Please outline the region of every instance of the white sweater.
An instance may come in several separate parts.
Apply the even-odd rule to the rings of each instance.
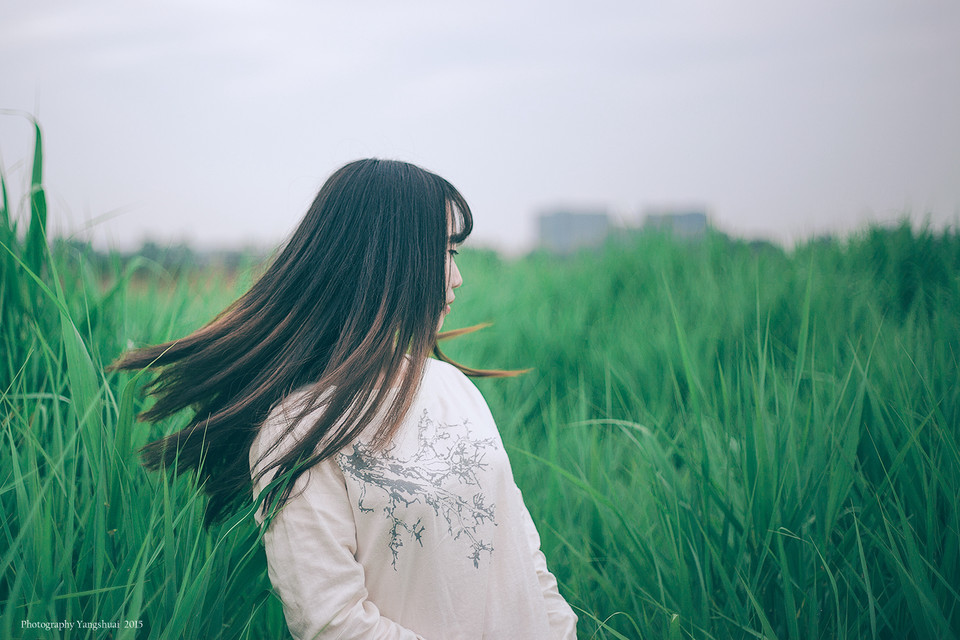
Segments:
[[[459,370],[445,363],[428,359],[419,393],[390,446],[375,452],[368,443],[376,425],[338,453],[310,469],[297,480],[291,498],[273,520],[264,537],[270,580],[282,601],[289,629],[295,638],[440,639],[575,639],[576,616],[561,595],[539,549],[540,539],[518,489],[496,425],[480,392]],[[270,413],[250,451],[251,466],[281,433],[295,411],[298,394],[293,394]],[[256,495],[271,481],[270,473],[253,488]],[[270,456],[278,456],[293,444],[285,442]],[[309,416],[297,428],[308,428]]]

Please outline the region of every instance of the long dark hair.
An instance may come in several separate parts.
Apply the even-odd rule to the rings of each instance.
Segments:
[[[158,374],[145,390],[157,400],[139,419],[154,422],[190,407],[195,412],[187,427],[142,448],[140,457],[147,468],[175,467],[177,471],[196,470],[209,499],[204,520],[209,524],[222,519],[250,497],[249,450],[260,426],[274,405],[294,390],[308,385],[310,390],[288,430],[322,404],[323,410],[296,446],[258,470],[258,478],[275,469],[277,477],[289,478],[266,491],[267,504],[283,506],[295,481],[305,470],[342,449],[376,418],[380,422],[373,443],[382,445],[392,437],[415,396],[429,353],[451,363],[436,347],[437,331],[445,302],[445,264],[449,243],[460,243],[472,232],[472,213],[460,193],[445,179],[405,162],[368,159],[345,164],[325,182],[296,231],[255,284],[209,324],[180,340],[128,352],[110,367],[114,369],[159,368]],[[501,375],[513,372],[485,371],[459,367],[468,375]]]

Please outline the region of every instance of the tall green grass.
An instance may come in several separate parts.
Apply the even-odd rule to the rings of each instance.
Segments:
[[[845,241],[815,241],[789,252],[712,235],[693,243],[646,235],[566,258],[537,254],[510,261],[484,251],[465,251],[460,262],[464,280],[448,328],[493,320],[494,326],[446,345],[446,352],[469,365],[536,368],[518,380],[479,381],[499,425],[551,566],[579,617],[582,638],[960,638],[960,384],[960,237],[902,226],[894,229],[871,228]],[[24,199],[9,203],[5,180],[0,218],[0,503],[0,638],[281,638],[285,628],[278,601],[270,594],[258,532],[247,512],[208,533],[202,529],[202,500],[190,479],[147,473],[137,464],[137,447],[184,421],[149,427],[135,422],[142,378],[104,372],[104,366],[131,344],[154,343],[184,334],[214,316],[241,289],[212,273],[170,275],[153,262],[115,260],[106,269],[79,245],[48,241],[39,127],[35,161]],[[45,630],[22,624],[64,621],[121,623],[121,629]]]
[[[586,617],[602,619],[627,637],[764,638],[952,638],[960,635],[960,519],[958,509],[960,490],[960,238],[954,233],[915,232],[905,223],[894,229],[871,228],[845,242],[821,240],[788,252],[712,236],[688,245],[652,235],[565,260],[538,255],[508,264],[489,254],[465,256],[461,270],[466,281],[458,297],[464,324],[495,318],[498,323],[484,345],[450,345],[451,355],[511,366],[534,365],[537,371],[512,385],[482,383],[513,453],[519,478],[565,591]]]
[[[130,287],[132,271],[150,267],[136,262],[106,274],[94,271],[84,256],[59,245],[50,253],[46,236],[40,128],[36,127],[35,162],[28,191],[29,215],[18,216],[5,195],[0,213],[2,327],[0,331],[0,494],[4,515],[0,531],[0,638],[268,638],[283,628],[282,612],[269,595],[263,554],[250,519],[244,513],[209,533],[202,529],[203,508],[196,488],[188,478],[173,479],[143,472],[137,461],[136,448],[160,432],[135,423],[134,414],[141,409],[137,377],[104,374],[104,368],[134,337],[156,341],[178,334],[186,324],[206,320],[210,310],[186,310],[196,292],[158,276],[145,287]],[[73,628],[48,629],[35,624],[70,622]],[[25,232],[17,228],[17,219],[29,221]],[[136,301],[127,297],[140,288]]]

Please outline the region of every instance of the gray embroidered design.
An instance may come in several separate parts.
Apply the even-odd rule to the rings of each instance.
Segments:
[[[392,564],[395,570],[400,548],[404,545],[404,539],[423,545],[423,537],[430,534],[420,517],[412,523],[402,519],[407,507],[419,503],[432,507],[435,514],[446,522],[450,534],[469,548],[468,556],[476,568],[483,553],[493,554],[493,546],[479,537],[479,527],[488,522],[496,526],[494,515],[495,505],[487,505],[476,474],[488,466],[484,459],[487,450],[496,449],[495,438],[470,439],[469,420],[457,425],[439,424],[432,420],[425,408],[418,421],[418,449],[406,458],[398,457],[395,444],[377,452],[367,443],[354,443],[351,453],[339,453],[336,459],[343,472],[355,478],[360,484],[358,507],[361,513],[373,513],[377,510],[365,504],[386,497],[382,511],[390,523],[390,540],[388,546],[392,555]]]

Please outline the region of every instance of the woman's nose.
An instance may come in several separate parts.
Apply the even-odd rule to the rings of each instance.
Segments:
[[[463,280],[458,267],[455,261],[451,260],[450,285],[450,289],[455,289],[459,287],[463,284]]]

